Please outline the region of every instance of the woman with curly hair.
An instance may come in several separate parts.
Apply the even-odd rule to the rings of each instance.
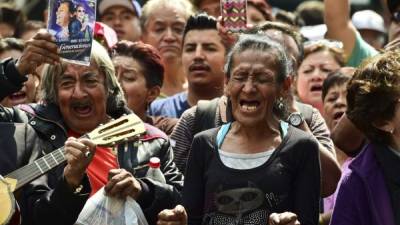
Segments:
[[[347,102],[348,108],[346,113],[349,119],[362,131],[369,141],[363,148],[362,152],[354,159],[344,174],[333,213],[331,224],[336,225],[356,224],[365,225],[389,225],[400,224],[400,180],[398,174],[400,168],[400,51],[390,51],[372,58],[358,69],[348,86]]]

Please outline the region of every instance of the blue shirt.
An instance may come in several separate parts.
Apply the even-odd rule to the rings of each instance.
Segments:
[[[163,116],[173,118],[179,118],[185,110],[186,110],[191,107],[190,106],[187,100],[187,92],[182,92],[163,99],[155,100],[150,106],[149,111],[149,115],[154,116]]]

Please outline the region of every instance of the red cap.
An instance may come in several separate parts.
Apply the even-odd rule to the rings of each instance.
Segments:
[[[149,162],[149,166],[152,168],[160,168],[160,159],[157,157],[151,157]]]

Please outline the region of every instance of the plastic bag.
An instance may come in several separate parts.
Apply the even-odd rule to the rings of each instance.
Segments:
[[[148,225],[147,221],[140,207],[135,200],[128,196],[125,200],[117,198],[110,197],[105,195],[104,188],[101,189],[90,198],[89,198],[81,212],[75,225]]]

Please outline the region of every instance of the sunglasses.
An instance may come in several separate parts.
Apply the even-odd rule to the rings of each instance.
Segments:
[[[77,12],[85,12],[85,10],[77,10]]]
[[[339,41],[324,39],[319,39],[321,40],[317,40],[307,41],[303,43],[304,48],[310,47],[315,45],[315,46],[319,45],[323,45],[328,47],[331,48],[343,49],[343,43]]]
[[[397,22],[395,23],[399,23],[400,21],[400,11],[397,11],[392,14],[391,20]]]

